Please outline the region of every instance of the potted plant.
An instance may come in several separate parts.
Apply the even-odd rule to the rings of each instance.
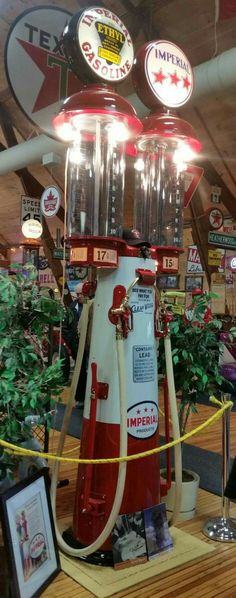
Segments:
[[[193,296],[191,305],[185,309],[183,314],[179,313],[173,313],[173,318],[169,324],[172,352],[173,368],[175,385],[178,402],[178,412],[180,432],[181,437],[186,433],[188,420],[191,413],[198,413],[197,404],[199,396],[204,395],[206,400],[221,387],[224,380],[220,370],[220,355],[223,351],[223,344],[219,338],[219,331],[221,327],[221,321],[213,316],[210,307],[210,302],[213,295],[209,293],[200,293]],[[188,482],[187,498],[188,502],[186,505],[183,487],[182,492],[181,510],[183,513],[182,518],[191,518],[195,512],[195,508],[189,500],[190,494],[189,482],[193,483],[193,500],[195,502],[199,483],[199,477],[195,472],[183,471],[183,482]],[[165,376],[166,372],[165,358],[161,340],[159,355],[159,373]],[[172,509],[174,491],[172,487],[167,497],[171,504],[169,508]],[[172,473],[174,482],[174,470]]]
[[[42,349],[47,333],[48,327],[60,319],[63,309],[60,303],[49,296],[44,296],[39,290],[37,282],[37,273],[33,265],[29,264],[21,271],[13,275],[0,275],[0,438],[18,445],[24,443],[32,445],[33,438],[31,421],[31,416],[36,416],[36,420],[44,422],[46,426],[51,426],[51,412],[55,399],[60,393],[62,388],[61,375],[61,360],[47,367]],[[0,446],[0,482],[3,490],[13,480],[21,457],[13,456]]]

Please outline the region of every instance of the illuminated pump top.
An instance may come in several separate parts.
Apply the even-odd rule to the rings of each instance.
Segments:
[[[185,185],[185,174],[187,163],[193,159],[196,152],[200,151],[201,145],[195,134],[193,127],[186,121],[178,117],[175,111],[190,99],[193,89],[193,71],[187,58],[180,48],[171,42],[160,40],[146,43],[139,50],[134,61],[133,78],[134,87],[142,102],[152,110],[151,114],[143,120],[143,131],[138,140],[138,156],[136,161],[135,226],[146,239],[157,246],[181,247],[183,230],[183,209]]]
[[[126,142],[141,132],[142,125],[130,103],[115,92],[111,86],[123,81],[129,74],[132,68],[134,55],[132,40],[123,22],[112,12],[102,7],[93,7],[81,11],[73,16],[63,33],[63,43],[65,54],[72,69],[84,84],[83,89],[65,101],[60,113],[54,120],[54,125],[59,137],[70,143],[67,160],[67,167],[68,233],[72,246],[80,237],[122,237],[123,215],[123,200]]]

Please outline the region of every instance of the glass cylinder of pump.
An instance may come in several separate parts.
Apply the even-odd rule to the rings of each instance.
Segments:
[[[174,156],[174,146],[178,147],[176,143],[169,144],[164,138],[145,140],[142,146],[143,150],[136,161],[135,170],[135,190],[134,213],[134,225],[140,232],[144,238],[154,245],[163,246],[172,246],[181,247],[183,240],[183,214],[184,192],[184,165],[175,163]]]
[[[79,117],[77,135],[68,150],[66,176],[67,200],[67,230],[70,237],[81,235],[104,236],[114,236],[118,237],[122,235],[123,217],[125,162],[125,143],[118,140],[115,134],[115,128],[116,120],[109,115],[103,115],[99,117],[89,116]]]
[[[167,109],[163,107],[143,120],[143,131],[138,140],[138,158],[135,165],[136,174],[134,210],[134,223],[136,227],[147,241],[154,245],[161,246],[181,247],[183,240],[183,217],[186,163],[194,153],[199,152],[202,145],[196,137],[193,127],[186,121],[173,114]]]

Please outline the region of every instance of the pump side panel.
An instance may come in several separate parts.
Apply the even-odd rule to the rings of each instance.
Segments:
[[[97,406],[94,451],[93,458],[106,458],[119,456],[119,389],[115,333],[115,326],[108,320],[108,311],[112,304],[114,286],[121,284],[128,288],[136,276],[135,272],[136,268],[145,268],[153,271],[155,267],[154,261],[140,258],[124,258],[120,259],[119,268],[113,272],[105,271],[100,272],[95,299],[89,365],[82,438],[81,443],[81,457],[88,458],[88,450],[91,426],[89,419],[90,411],[91,362],[97,363],[97,377],[100,382],[106,382],[109,386],[108,399],[99,401]],[[157,367],[156,344],[154,333],[154,291],[152,287],[135,285],[130,298],[133,314],[133,329],[124,341],[128,437],[128,454],[138,453],[154,448],[158,445]],[[118,465],[108,464],[109,465],[81,466],[78,472],[76,497],[74,513],[74,535],[82,544],[90,544],[101,532],[108,518],[113,502],[116,489]],[[160,502],[159,477],[159,458],[157,454],[147,458],[128,462],[125,491],[120,512],[127,513],[149,507]],[[84,484],[91,475],[91,510],[84,512]]]

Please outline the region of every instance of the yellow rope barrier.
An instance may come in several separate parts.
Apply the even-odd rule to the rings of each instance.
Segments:
[[[232,408],[234,402],[228,401],[223,404],[214,397],[210,400],[222,407],[212,416],[196,428],[187,433],[180,438],[172,441],[166,444],[144,452],[123,457],[96,459],[82,459],[78,458],[76,459],[54,455],[53,454],[30,450],[12,444],[0,439],[0,445],[4,447],[9,452],[26,456],[39,457],[51,460],[70,463],[83,464],[96,464],[117,463],[139,459],[159,453],[178,444],[203,431],[207,427],[213,425],[217,420],[221,418],[226,410]]]

